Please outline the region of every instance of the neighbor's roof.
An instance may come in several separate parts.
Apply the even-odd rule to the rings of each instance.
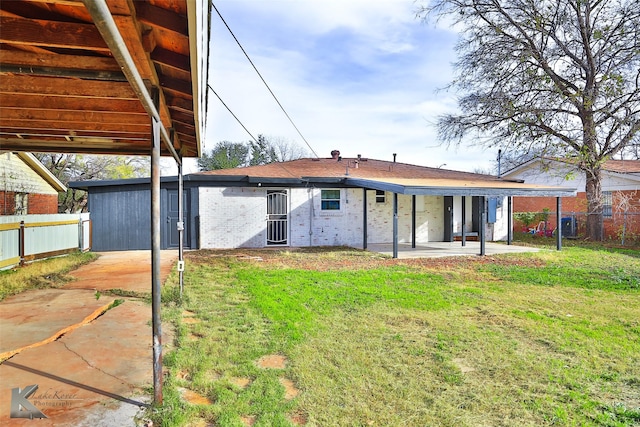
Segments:
[[[67,192],[67,187],[44,166],[33,154],[24,152],[17,152],[16,155],[35,172],[43,178],[54,189],[59,192]]]
[[[0,1],[0,149],[15,151],[150,155],[152,133],[150,116],[141,102],[142,91],[138,91],[123,71],[131,68],[122,66],[118,55],[97,23],[114,22],[123,43],[114,42],[129,53],[142,82],[158,89],[158,114],[165,130],[174,130],[173,150],[186,158],[200,156],[206,110],[205,102],[208,55],[208,9],[205,0],[90,0],[85,2],[95,7],[104,2],[109,20],[89,10],[81,0]],[[162,144],[162,155],[170,154],[167,147]]]
[[[602,169],[605,171],[624,174],[640,174],[640,160],[610,160],[605,161],[602,165]],[[541,163],[548,167],[548,164],[553,162],[565,165],[569,165],[577,169],[577,162],[575,159],[567,158],[537,157],[515,167],[507,171],[502,175],[511,175],[529,167],[530,167],[536,163]]]
[[[369,159],[343,158],[339,161],[332,158],[302,159],[259,166],[208,171],[190,175],[190,180],[229,182],[245,182],[253,185],[292,184],[298,181],[300,185],[339,185],[389,191],[401,194],[424,195],[471,195],[494,196],[522,195],[539,196],[574,196],[577,190],[560,187],[527,184],[520,180],[505,180],[494,176],[393,162]]]

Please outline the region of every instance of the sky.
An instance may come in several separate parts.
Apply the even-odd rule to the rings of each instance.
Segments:
[[[437,139],[436,119],[440,114],[456,111],[456,94],[443,89],[454,77],[452,65],[456,58],[453,48],[458,34],[444,24],[426,23],[416,16],[416,2],[408,0],[215,0],[214,4],[303,136],[319,157],[330,157],[331,150],[338,149],[343,157],[364,157],[391,161],[395,152],[399,162],[464,171],[490,170],[496,154],[477,147],[464,146],[448,148]],[[213,10],[209,84],[255,138],[260,134],[303,146],[311,157],[315,156],[275,101],[217,14]],[[211,91],[203,151],[209,151],[220,141],[244,142],[252,139]]]

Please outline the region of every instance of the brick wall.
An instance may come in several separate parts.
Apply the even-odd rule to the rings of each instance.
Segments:
[[[15,211],[15,192],[10,192],[0,191],[0,215],[14,215]]]
[[[58,196],[51,194],[34,194],[32,193],[27,195],[27,214],[54,214],[58,213]],[[0,215],[14,215],[16,206],[16,192],[10,192],[0,191]]]
[[[624,225],[627,237],[640,236],[640,191],[613,191],[612,216],[603,220],[605,238],[618,241]],[[556,228],[556,197],[513,197],[513,212],[542,212],[544,208],[548,208],[551,213],[547,226],[552,230]],[[583,232],[586,221],[587,207],[586,193],[580,191],[576,197],[562,198],[562,217],[574,216],[578,222],[578,233]],[[621,208],[621,202],[624,197],[628,202],[627,215]],[[514,221],[514,230],[521,231],[523,226],[520,222]]]
[[[28,199],[28,214],[54,214],[58,213],[58,195],[38,194],[29,194]]]
[[[201,248],[265,247],[266,243],[266,202],[267,188],[213,188],[201,187],[199,191]],[[332,246],[345,245],[361,247],[363,239],[363,189],[341,189],[340,211],[322,211],[321,206],[321,188],[305,189],[288,189],[289,203],[289,245],[294,247],[313,246]],[[443,197],[418,196],[416,214],[416,242],[440,241],[444,238]],[[393,234],[392,193],[387,193],[385,203],[376,203],[374,191],[367,191],[367,219],[368,243],[391,243]],[[398,230],[400,243],[411,242],[411,196],[398,195],[399,211]]]

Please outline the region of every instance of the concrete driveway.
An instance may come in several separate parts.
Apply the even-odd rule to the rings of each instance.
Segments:
[[[0,374],[0,426],[33,426],[33,420],[26,418],[16,418],[16,410],[22,409],[18,415],[44,417],[36,422],[38,426],[135,426],[134,416],[149,403],[150,397],[143,389],[153,384],[151,306],[140,298],[128,298],[105,295],[105,290],[118,289],[142,294],[151,292],[151,251],[102,252],[98,259],[70,273],[76,280],[59,289],[32,290],[7,298],[0,302]],[[177,251],[163,251],[161,255],[161,280],[163,284],[177,259]],[[109,308],[117,298],[125,300],[121,305]]]

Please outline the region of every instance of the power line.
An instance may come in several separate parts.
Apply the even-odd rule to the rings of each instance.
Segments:
[[[317,154],[295,124],[274,93],[269,86],[245,50],[221,14],[213,2],[211,0],[211,4],[215,10],[219,17],[242,51],[247,59],[262,81],[274,99],[290,122],[305,143],[309,148],[316,158],[320,158]]]
[[[229,112],[249,135],[253,140],[254,142],[258,143],[258,141],[252,134],[232,111],[211,86],[211,85],[207,84],[208,88],[214,93],[219,100]]]
[[[210,89],[223,105],[242,127],[257,145],[259,142],[227,105],[218,94],[211,86],[212,85],[207,84],[208,88]],[[277,164],[288,174],[295,178],[299,178],[286,168],[280,161],[276,161]]]

